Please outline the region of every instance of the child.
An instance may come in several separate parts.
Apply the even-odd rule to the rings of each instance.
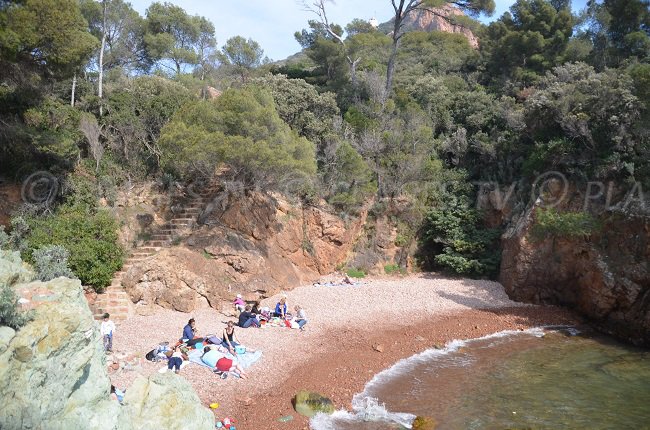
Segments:
[[[115,330],[115,326],[114,322],[110,321],[110,315],[105,312],[103,321],[101,324],[100,332],[103,337],[103,343],[105,352],[112,352],[112,342],[113,334]]]
[[[183,360],[187,358],[187,357],[183,355],[181,350],[179,346],[176,346],[173,351],[168,363],[168,370],[176,369],[175,373],[179,374]]]
[[[300,331],[305,331],[304,326],[308,321],[306,318],[306,315],[304,310],[301,306],[297,305],[294,308],[296,312],[295,321],[299,325]]]
[[[243,299],[241,294],[237,294],[236,298],[233,303],[235,308],[236,313],[238,314],[244,311],[246,304]]]

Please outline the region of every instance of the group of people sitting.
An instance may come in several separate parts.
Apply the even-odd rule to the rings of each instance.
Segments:
[[[286,321],[290,320],[296,323],[301,331],[305,330],[304,326],[308,322],[305,311],[300,305],[296,305],[294,309],[296,313],[294,317],[288,313],[287,296],[283,295],[275,307],[274,313],[268,308],[259,309],[259,304],[257,301],[254,306],[250,304],[246,304],[239,293],[234,301],[235,311],[239,312],[238,323],[239,327],[245,328],[254,327],[260,327],[264,321],[268,321],[273,318],[279,318]]]
[[[172,370],[179,374],[183,362],[189,360],[188,353],[191,348],[203,350],[201,361],[212,368],[223,377],[229,372],[235,372],[244,380],[247,376],[242,366],[236,360],[238,353],[245,351],[236,333],[234,321],[228,321],[220,337],[213,335],[200,336],[196,326],[195,318],[191,318],[183,329],[182,336],[178,343],[173,348],[167,348],[164,353],[168,360],[167,370]],[[275,318],[295,324],[294,326],[304,332],[307,319],[304,309],[298,305],[294,307],[295,315],[288,314],[287,295],[282,296],[276,305],[274,312],[267,308],[259,309],[259,302],[254,305],[244,303],[241,295],[237,295],[234,304],[236,310],[240,312],[237,325],[242,328],[259,327],[265,322]],[[251,350],[247,352],[255,352]]]
[[[202,349],[201,361],[212,368],[216,373],[220,373],[224,377],[230,372],[236,372],[241,379],[246,379],[247,375],[243,368],[237,361],[227,357],[228,352],[235,357],[238,353],[236,347],[241,344],[234,330],[234,323],[230,320],[224,330],[221,338],[211,335],[201,337],[196,327],[196,322],[194,318],[191,318],[183,330],[182,337],[177,345],[173,347],[168,360],[168,370],[174,370],[179,373],[182,363],[189,360],[188,354],[184,348],[193,347],[197,349]]]

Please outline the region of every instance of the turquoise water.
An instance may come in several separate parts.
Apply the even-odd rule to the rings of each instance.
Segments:
[[[506,333],[467,342],[459,341],[450,343],[445,350],[432,350],[403,361],[376,376],[356,398],[354,413],[337,413],[333,418],[313,420],[312,427],[318,429],[393,429],[406,428],[415,415],[422,415],[434,418],[438,424],[437,429],[650,429],[650,351],[625,346],[603,337],[581,334],[566,330],[554,331],[533,330],[521,333]]]

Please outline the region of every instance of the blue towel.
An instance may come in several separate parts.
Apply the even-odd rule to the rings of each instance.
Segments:
[[[243,354],[238,354],[236,357],[229,353],[223,354],[226,358],[237,361],[245,370],[251,366],[262,357],[262,351],[258,350],[253,353],[247,352]],[[201,356],[203,355],[203,349],[196,349],[189,352],[188,357],[191,362],[198,364],[205,367],[212,368],[201,360]]]

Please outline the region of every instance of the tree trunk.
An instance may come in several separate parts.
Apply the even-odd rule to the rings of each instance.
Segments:
[[[401,9],[402,5],[400,5],[400,9],[395,16],[394,27],[392,37],[393,40],[391,53],[389,59],[387,66],[386,83],[384,98],[385,100],[390,96],[392,89],[394,74],[396,59],[397,54],[401,37],[400,33],[403,19],[404,19],[404,14]]]
[[[99,82],[98,86],[99,108],[99,112],[100,118],[103,114],[103,59],[106,42],[106,10],[107,6],[106,4],[106,0],[103,0],[103,17],[102,38],[100,51],[99,58]]]
[[[390,96],[392,89],[394,74],[397,51],[398,51],[399,39],[393,40],[392,50],[389,59],[387,67],[386,84],[385,90],[384,99],[386,99]]]
[[[348,56],[348,58],[350,69],[351,81],[354,92],[356,95],[358,80],[357,82],[356,67],[359,60],[351,61]]]
[[[72,87],[71,94],[71,99],[70,103],[71,107],[74,107],[75,103],[75,94],[77,78],[76,73],[75,73],[73,77]]]

